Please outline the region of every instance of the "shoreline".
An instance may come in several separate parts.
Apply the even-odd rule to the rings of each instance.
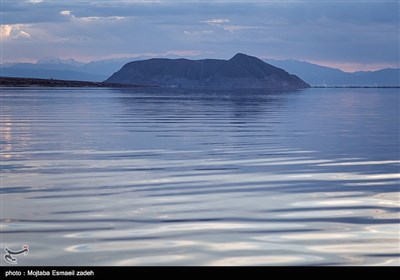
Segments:
[[[87,81],[65,80],[51,79],[31,78],[9,77],[0,77],[0,87],[103,87],[126,88],[147,87],[149,86],[135,85],[130,85],[114,83],[94,82]]]
[[[311,86],[311,88],[400,88],[400,86],[354,86],[348,85],[350,86]]]
[[[8,77],[0,77],[0,87],[99,87],[122,88],[155,88],[158,86],[140,85],[131,85],[114,83],[96,82],[87,81],[67,80],[52,79],[32,78]],[[333,86],[310,86],[310,88],[400,88],[400,86],[342,86]]]

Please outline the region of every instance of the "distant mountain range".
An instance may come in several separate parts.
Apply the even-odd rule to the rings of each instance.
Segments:
[[[11,64],[13,63],[2,64],[0,76],[9,77],[37,78],[48,79],[75,80],[79,80],[99,82],[108,78],[111,74],[119,69],[127,61],[121,62],[115,62],[111,60],[105,62],[97,61],[99,62],[84,63],[78,62],[72,59],[66,60],[50,57],[40,60],[35,63],[21,63]]]
[[[339,69],[331,68],[303,61],[291,60],[277,60],[269,59],[265,61],[271,64],[284,69],[290,73],[295,74],[308,83],[314,86],[393,86],[400,86],[400,68],[388,68],[375,71],[361,71],[349,73],[350,72],[345,72]]]
[[[309,85],[296,76],[290,74],[284,70],[269,64],[255,57],[240,53],[228,60],[210,59],[199,60],[158,58],[131,62],[124,65],[121,69],[106,80],[106,83],[116,83],[120,84],[186,88],[199,87],[222,88],[254,88],[277,89],[297,89],[310,87]]]
[[[17,77],[53,79],[74,80],[82,80],[98,82],[105,80],[127,63],[133,61],[147,59],[148,57],[125,58],[104,60],[87,63],[78,62],[72,59],[65,60],[53,57],[47,57],[35,63],[3,63],[0,67],[0,76],[9,77]],[[296,75],[309,84],[315,86],[400,86],[400,68],[389,68],[376,71],[361,71],[352,73],[341,71],[343,70],[323,66],[307,62],[294,60],[277,60],[267,59],[265,62],[283,69],[292,74]]]

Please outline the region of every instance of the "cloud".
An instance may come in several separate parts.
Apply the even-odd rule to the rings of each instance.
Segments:
[[[118,54],[120,58],[121,57],[143,57],[141,56],[148,57],[164,57],[172,55],[177,56],[198,56],[202,54],[203,54],[203,52],[198,50],[167,50],[169,51],[161,52],[152,52],[136,53],[132,53]]]
[[[28,27],[27,25],[19,24],[15,24],[13,25],[2,25],[0,26],[1,38],[4,39],[14,39],[23,37],[24,38],[30,38],[31,36],[27,31],[21,30]]]
[[[75,17],[75,19],[80,20],[86,22],[91,22],[105,20],[118,21],[126,19],[126,17],[120,16],[111,16],[103,17],[93,16],[91,17],[78,17],[80,18]]]
[[[256,26],[238,25],[226,25],[221,27],[223,28],[223,29],[233,33],[233,32],[237,31],[252,30],[267,30],[271,28],[264,26]]]
[[[19,36],[26,38],[31,38],[31,36],[28,32],[22,31],[20,31],[19,34]]]
[[[43,53],[54,56],[100,58],[122,54],[143,53],[163,54],[175,50],[198,50],[202,52],[199,56],[219,58],[228,58],[239,51],[258,56],[319,61],[335,61],[339,63],[351,63],[355,65],[365,65],[399,63],[398,1],[218,1],[138,1],[130,0],[108,1],[103,0],[65,1],[26,1],[3,1],[1,33],[3,38],[3,60],[8,61],[24,57],[34,59]],[[182,56],[190,56],[190,53],[181,53]]]
[[[117,21],[122,20],[127,18],[124,16],[77,16],[73,14],[71,10],[62,10],[60,13],[60,15],[71,18],[73,20],[85,22],[92,22],[104,20],[115,20]]]
[[[212,30],[196,30],[194,31],[184,30],[184,34],[190,36],[206,35],[213,34],[216,32]]]
[[[203,52],[198,50],[172,50],[165,52],[165,56],[171,55],[182,56],[198,56],[202,54],[203,54]]]
[[[257,30],[268,29],[268,27],[260,25],[236,25],[230,24],[230,20],[226,18],[215,18],[217,19],[212,19],[204,21],[199,21],[202,23],[206,23],[206,24],[220,28],[224,30],[232,33],[236,31],[251,30]],[[205,31],[185,31],[185,34],[207,34],[215,32],[207,30]],[[269,20],[264,22],[264,24],[267,23],[273,22],[273,23],[277,22],[277,20],[273,20],[269,19]]]
[[[67,16],[71,16],[72,14],[70,10],[62,10],[60,13],[60,15]]]
[[[201,22],[203,22],[211,25],[220,24],[229,23],[230,21],[229,19],[219,18],[217,19],[212,19],[204,21]]]
[[[0,30],[1,38],[4,39],[10,36],[11,35],[12,27],[11,25],[0,25]]]
[[[116,53],[104,55],[100,58],[96,58],[97,60],[102,59],[109,59],[130,58],[142,58],[147,57],[145,58],[167,57],[175,56],[182,57],[195,57],[200,56],[204,54],[204,52],[199,50],[167,50],[169,51],[161,52],[153,52],[131,53]],[[81,60],[85,60],[89,61],[94,59],[92,58],[90,59],[86,58]]]

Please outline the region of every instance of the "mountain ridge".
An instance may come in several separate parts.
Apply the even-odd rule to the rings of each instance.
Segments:
[[[238,53],[229,60],[215,59],[192,60],[180,58],[178,59],[156,58],[138,61],[134,61],[126,64],[118,71],[109,77],[105,82],[127,84],[140,84],[152,86],[189,88],[194,87],[229,88],[256,88],[279,89],[297,89],[310,87],[309,85],[296,76],[290,74],[284,70],[269,64],[255,57],[247,55],[242,53]]]

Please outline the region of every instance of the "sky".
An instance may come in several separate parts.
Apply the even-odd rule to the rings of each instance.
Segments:
[[[342,69],[346,71],[373,70],[389,67],[399,67],[400,61],[399,15],[400,5],[399,0],[329,1],[322,0],[260,1],[183,1],[83,0],[0,0],[1,22],[1,63],[10,62],[33,62],[49,56],[86,62],[114,58],[139,57],[184,57],[192,59],[213,58],[228,59],[238,52],[244,53],[262,58],[302,60]]]

